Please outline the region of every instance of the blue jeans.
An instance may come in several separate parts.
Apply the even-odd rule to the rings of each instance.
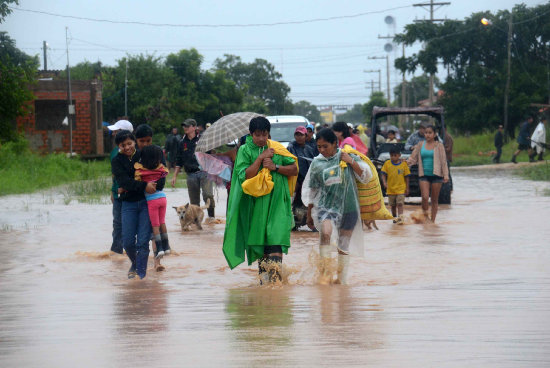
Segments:
[[[122,236],[122,215],[121,217],[122,200],[118,198],[114,198],[113,203],[113,208],[112,212],[113,216],[113,221],[112,242],[111,251],[121,254],[123,253]]]
[[[145,199],[135,202],[122,201],[122,238],[123,246],[129,258],[136,269],[138,276],[143,279],[146,276],[147,264],[149,253],[149,241],[151,238],[151,226],[148,212],[147,201]]]
[[[210,198],[210,205],[208,209],[208,213],[209,217],[214,217],[214,210],[215,204],[213,192],[213,182],[208,179],[206,172],[202,171],[198,171],[196,172],[187,174],[187,186],[191,205],[192,204],[200,206],[200,192],[202,188],[202,193],[203,199],[206,203],[206,199]]]

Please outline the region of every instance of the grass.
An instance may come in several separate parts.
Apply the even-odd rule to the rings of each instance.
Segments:
[[[85,162],[75,158],[69,158],[62,154],[51,154],[42,156],[29,151],[26,141],[22,140],[15,142],[8,142],[0,147],[0,196],[13,194],[30,193],[60,185],[78,181],[110,177],[110,161],[95,161]]]
[[[546,161],[546,164],[537,165],[523,168],[519,171],[519,175],[527,179],[537,181],[550,181],[550,165],[548,161]]]
[[[454,144],[453,147],[453,159],[452,166],[467,166],[492,164],[492,158],[496,150],[494,146],[494,133],[483,133],[478,135],[468,136],[461,136],[453,137]],[[510,162],[513,154],[517,149],[517,143],[515,139],[511,139],[503,146],[501,158],[501,162]],[[528,156],[526,152],[522,151],[517,157],[517,162],[528,162]]]

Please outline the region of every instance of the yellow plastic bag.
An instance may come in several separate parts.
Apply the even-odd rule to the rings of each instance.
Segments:
[[[376,168],[369,158],[347,145],[342,151],[358,155],[362,161],[368,164],[373,174],[373,176],[369,182],[365,184],[358,181],[356,181],[358,192],[358,196],[362,220],[390,220],[394,218],[385,206],[378,174]]]
[[[251,178],[244,181],[242,185],[243,192],[249,195],[256,197],[260,197],[270,193],[273,189],[274,184],[269,169],[263,168],[257,175]]]

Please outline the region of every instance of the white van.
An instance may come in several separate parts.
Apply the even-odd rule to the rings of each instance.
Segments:
[[[309,124],[309,120],[303,116],[291,115],[280,115],[276,116],[268,116],[266,117],[269,121],[271,125],[271,139],[279,142],[287,147],[290,142],[294,140],[294,135],[295,129],[299,126],[306,126]]]

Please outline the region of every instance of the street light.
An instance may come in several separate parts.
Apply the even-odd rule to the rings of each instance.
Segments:
[[[486,26],[491,25],[493,24],[491,20],[490,22],[490,20],[486,18],[482,18],[481,21],[482,24]]]

